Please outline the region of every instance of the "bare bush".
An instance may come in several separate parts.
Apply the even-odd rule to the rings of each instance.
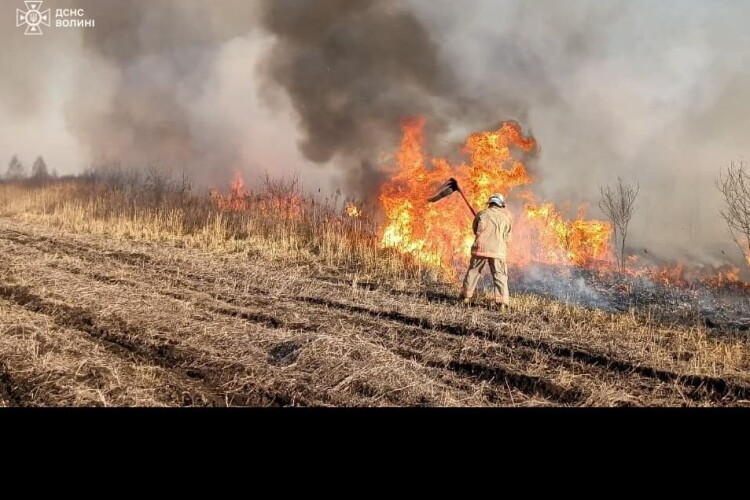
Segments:
[[[180,175],[176,182],[175,187],[176,191],[184,198],[188,196],[192,192],[193,188],[194,182],[192,178],[188,173],[183,171]]]
[[[170,191],[170,187],[173,182],[172,172],[162,166],[155,164],[149,164],[146,169],[146,175],[144,187],[146,192],[151,196],[149,202],[159,205],[164,202],[166,194]]]
[[[724,208],[720,211],[720,215],[725,221],[732,240],[736,243],[742,254],[749,269],[750,269],[750,174],[746,171],[744,162],[740,160],[739,165],[732,161],[726,171],[720,173],[716,181],[717,188],[722,193],[724,201]]]
[[[608,186],[600,187],[601,199],[599,203],[600,208],[613,224],[616,252],[617,250],[618,265],[621,272],[624,271],[626,259],[625,254],[625,247],[629,223],[633,215],[635,201],[639,193],[640,186],[637,182],[635,186],[630,184],[618,177],[617,184],[613,187]]]

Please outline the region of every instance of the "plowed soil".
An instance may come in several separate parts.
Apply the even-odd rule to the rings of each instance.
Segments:
[[[513,311],[504,314],[482,306],[462,308],[449,293],[359,283],[328,268],[208,254],[189,249],[125,243],[98,236],[73,234],[0,218],[0,406],[501,406],[744,405],[750,398],[747,340],[737,337],[714,339],[698,327],[656,324],[626,314],[620,317],[521,298]]]

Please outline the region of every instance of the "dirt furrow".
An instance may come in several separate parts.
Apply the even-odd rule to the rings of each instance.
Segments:
[[[222,406],[226,405],[225,397],[218,388],[222,381],[217,379],[212,371],[205,371],[196,365],[202,356],[183,348],[178,348],[166,342],[158,344],[148,344],[144,342],[145,336],[141,330],[116,317],[109,318],[105,321],[82,308],[48,301],[20,286],[1,285],[0,296],[31,311],[51,317],[55,323],[63,327],[78,329],[103,342],[107,349],[117,355],[134,359],[143,364],[154,364],[177,372],[182,386],[204,397],[211,406]],[[246,395],[235,395],[235,402],[241,406],[275,405],[287,403],[286,401],[278,401],[278,396],[250,392]]]
[[[22,406],[23,402],[23,399],[16,383],[11,375],[7,365],[5,362],[0,362],[0,406]]]
[[[297,300],[319,305],[344,309],[378,318],[386,318],[407,325],[435,331],[439,331],[459,336],[473,335],[482,337],[514,347],[524,347],[545,352],[561,359],[571,359],[583,364],[601,367],[627,375],[635,373],[642,376],[669,383],[677,383],[705,394],[705,397],[718,401],[729,399],[747,399],[750,394],[750,387],[727,379],[702,375],[683,375],[649,366],[637,364],[604,354],[593,352],[569,345],[562,345],[522,336],[476,328],[463,324],[437,323],[426,317],[417,317],[394,311],[375,310],[368,307],[317,297],[298,297]]]
[[[0,352],[3,359],[3,378],[16,403],[22,406],[94,405],[173,406],[202,406],[217,404],[208,400],[204,389],[194,384],[188,385],[176,374],[152,364],[135,364],[134,356],[117,345],[90,335],[85,332],[63,326],[50,316],[27,309],[4,297],[0,297]]]

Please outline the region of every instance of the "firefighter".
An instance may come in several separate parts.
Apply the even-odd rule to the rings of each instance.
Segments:
[[[496,306],[501,310],[507,310],[510,306],[508,283],[507,256],[507,244],[510,240],[511,235],[512,221],[510,213],[506,208],[504,197],[500,194],[493,194],[488,201],[488,208],[479,212],[473,222],[473,229],[475,236],[475,240],[471,250],[471,260],[463,284],[461,297],[464,305],[470,305],[481,273],[486,263],[489,264],[494,284],[494,295]]]

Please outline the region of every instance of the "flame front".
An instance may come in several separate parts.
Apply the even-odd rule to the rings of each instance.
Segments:
[[[505,196],[513,218],[513,234],[509,249],[509,262],[523,268],[534,262],[555,266],[580,266],[593,267],[605,274],[619,271],[613,263],[611,243],[612,227],[608,222],[585,219],[585,206],[580,207],[574,219],[568,219],[554,203],[537,201],[530,190],[534,181],[521,158],[523,154],[534,151],[537,145],[534,139],[524,135],[516,122],[504,122],[497,130],[470,134],[462,149],[468,160],[454,165],[444,158],[433,158],[427,165],[423,148],[424,118],[415,118],[402,122],[403,137],[394,164],[383,169],[391,177],[381,188],[379,198],[386,218],[378,233],[380,247],[410,255],[423,264],[452,273],[466,264],[474,238],[471,228],[472,214],[460,194],[448,196],[435,203],[427,202],[438,186],[453,177],[457,180],[467,200],[475,210],[484,208],[491,194],[500,193]],[[284,220],[301,220],[309,204],[296,186],[267,181],[262,192],[252,193],[238,171],[226,196],[211,189],[212,202],[221,210],[271,216]],[[741,280],[739,268],[730,265],[714,266],[689,266],[679,263],[650,265],[635,255],[628,255],[625,272],[632,277],[644,277],[658,283],[682,286],[698,283],[714,287],[732,287],[750,291],[750,284]],[[362,209],[353,203],[346,203],[343,213],[349,218],[363,218]],[[750,268],[750,244],[745,252]]]
[[[386,222],[382,230],[381,246],[411,254],[423,263],[452,269],[469,257],[473,238],[471,229],[472,215],[460,195],[450,196],[434,204],[427,201],[435,188],[451,177],[456,179],[474,209],[483,208],[491,194],[503,193],[514,217],[513,237],[509,258],[512,263],[523,265],[533,262],[561,265],[585,265],[609,258],[611,227],[607,222],[586,220],[584,207],[580,208],[575,219],[568,221],[552,203],[536,203],[534,196],[527,190],[521,191],[517,188],[531,185],[533,180],[522,160],[513,156],[516,152],[527,153],[535,150],[537,145],[532,137],[525,136],[516,122],[505,122],[497,130],[470,134],[462,151],[468,156],[469,162],[452,165],[446,158],[433,158],[428,168],[425,160],[422,135],[425,120],[415,117],[402,123],[403,137],[397,156],[397,165],[390,168],[391,179],[381,187],[380,200],[386,216]]]

